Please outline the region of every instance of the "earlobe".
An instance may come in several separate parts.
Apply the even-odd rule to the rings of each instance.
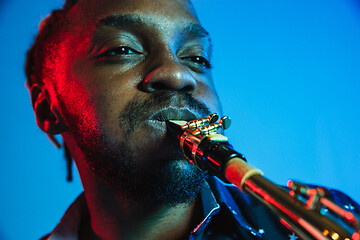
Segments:
[[[42,88],[35,84],[30,89],[31,98],[33,107],[36,117],[37,124],[45,133],[53,135],[62,133],[66,130],[66,126],[61,115],[59,113],[51,104],[48,99],[45,95]]]

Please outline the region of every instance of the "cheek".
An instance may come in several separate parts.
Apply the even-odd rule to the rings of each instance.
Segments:
[[[194,94],[197,99],[206,104],[206,105],[210,110],[212,112],[217,113],[222,116],[222,107],[215,89],[213,84],[212,81],[199,81],[198,84],[197,88]]]
[[[116,69],[90,67],[87,72],[86,76],[82,75],[81,79],[87,79],[85,88],[86,87],[90,101],[89,102],[97,122],[101,128],[102,133],[109,136],[113,139],[120,137],[124,134],[119,121],[120,115],[124,110],[128,104],[130,102],[138,97],[138,92],[134,81],[137,77],[130,74],[116,72]]]
[[[53,50],[45,62],[46,66],[44,70],[54,74],[53,75],[49,74],[50,77],[48,86],[52,100],[57,106],[69,128],[74,128],[75,126],[84,132],[89,130],[97,130],[99,125],[96,117],[96,113],[92,94],[91,93],[84,82],[80,80],[82,78],[76,75],[76,64],[82,61],[79,56],[83,55],[89,42],[89,35],[85,34],[79,35],[78,33],[70,32],[64,30],[56,37],[60,40],[54,43]]]
[[[114,87],[103,92],[107,94],[102,94],[97,97],[98,99],[96,107],[99,115],[98,117],[103,130],[107,132],[108,135],[114,135],[119,136],[123,135],[122,128],[121,130],[120,116],[122,112],[126,107],[128,103],[134,98],[134,92],[130,89],[124,88],[126,89],[119,89]]]
[[[62,114],[65,118],[65,120],[69,126],[73,126],[77,128],[82,132],[94,131],[98,131],[100,126],[98,120],[94,97],[86,88],[81,82],[74,80],[70,80],[67,84],[62,87],[57,90],[59,90],[60,104],[61,104],[60,109],[62,110]]]

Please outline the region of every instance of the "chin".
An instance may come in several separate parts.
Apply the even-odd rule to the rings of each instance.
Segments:
[[[129,149],[131,149],[137,159],[141,162],[143,162],[147,159],[151,160],[152,159],[157,162],[167,162],[175,160],[187,160],[183,154],[180,149],[178,141],[175,137],[167,133],[166,129],[160,128],[155,130],[151,127],[145,126],[144,128],[140,128],[132,134],[131,138],[127,142]]]

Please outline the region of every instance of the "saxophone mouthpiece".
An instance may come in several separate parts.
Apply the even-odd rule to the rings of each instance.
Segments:
[[[182,128],[182,126],[186,124],[188,122],[181,120],[169,120],[165,122],[167,123],[166,124],[167,128],[171,134],[177,136],[177,135],[181,135],[184,131]]]

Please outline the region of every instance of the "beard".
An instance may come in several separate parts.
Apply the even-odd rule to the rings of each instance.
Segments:
[[[176,138],[167,134],[161,140],[152,141],[146,146],[142,144],[136,145],[128,143],[136,130],[155,112],[169,105],[186,107],[201,116],[210,114],[209,108],[185,92],[172,92],[166,90],[153,93],[151,99],[141,100],[137,99],[129,102],[119,116],[119,123],[123,133],[122,140],[115,140],[103,130],[90,129],[85,135],[79,118],[69,117],[71,121],[72,131],[75,136],[78,145],[86,157],[87,165],[96,178],[111,189],[114,193],[123,198],[143,204],[147,204],[173,206],[192,202],[201,190],[207,174],[188,161],[180,150]]]

